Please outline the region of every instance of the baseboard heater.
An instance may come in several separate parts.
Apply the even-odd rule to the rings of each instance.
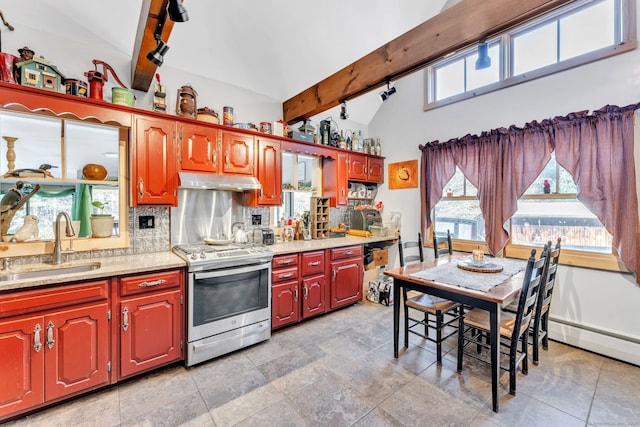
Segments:
[[[554,340],[613,358],[640,366],[640,339],[568,320],[555,317],[549,317],[549,337]]]

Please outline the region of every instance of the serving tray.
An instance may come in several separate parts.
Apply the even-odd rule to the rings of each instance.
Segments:
[[[503,266],[497,264],[489,261],[485,261],[481,263],[478,263],[470,259],[466,259],[458,261],[457,267],[464,270],[483,273],[497,273],[503,271]]]

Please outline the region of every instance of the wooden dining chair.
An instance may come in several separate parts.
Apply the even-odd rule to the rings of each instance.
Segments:
[[[555,248],[551,248],[553,244],[551,240],[546,244],[549,249],[549,260],[547,270],[544,274],[544,280],[540,287],[540,289],[534,310],[534,314],[529,329],[529,343],[532,347],[532,360],[535,365],[539,365],[539,354],[540,344],[546,351],[548,348],[548,315],[555,282],[561,247],[561,238],[558,238]],[[513,313],[517,312],[517,305],[518,301],[517,299],[503,309]]]
[[[534,316],[530,329],[531,341],[533,349],[532,360],[536,366],[539,362],[539,349],[541,344],[544,350],[548,350],[548,324],[549,310],[555,284],[557,270],[561,248],[561,238],[558,238],[555,248],[551,249],[552,241],[548,241],[549,252],[548,259],[548,264],[545,275],[545,284],[541,285],[539,294],[535,309]]]
[[[528,371],[528,332],[539,290],[548,261],[548,248],[546,245],[542,255],[536,261],[535,256],[536,250],[532,249],[527,265],[520,294],[517,313],[502,312],[500,326],[500,354],[508,355],[508,365],[500,365],[501,369],[509,371],[510,384],[509,391],[512,396],[516,394],[516,375],[517,367],[521,366],[522,373],[526,375]],[[489,362],[480,355],[482,349],[490,347],[486,339],[490,332],[490,326],[489,311],[473,308],[460,318],[458,336],[458,372],[462,372],[464,354],[485,362]],[[465,351],[465,348],[472,344],[476,346],[477,352]]]
[[[445,299],[421,293],[408,299],[406,288],[403,288],[404,328],[404,346],[408,349],[409,333],[412,333],[436,344],[437,363],[442,363],[442,342],[456,333],[458,329],[450,325],[458,320],[459,316],[458,308],[459,304]],[[415,261],[424,261],[422,241],[420,232],[417,241],[403,241],[399,235],[398,242],[400,264],[403,268],[407,263]],[[409,308],[424,314],[421,318],[410,317]],[[435,333],[435,338],[429,335],[430,327]],[[447,327],[452,330],[445,331]],[[424,332],[420,331],[424,328]]]
[[[446,234],[442,233],[433,232],[433,239],[434,257],[438,259],[439,255],[445,254],[452,255],[452,242],[450,232],[447,228]]]

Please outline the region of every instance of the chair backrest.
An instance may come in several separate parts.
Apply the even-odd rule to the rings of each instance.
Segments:
[[[401,267],[404,267],[406,263],[417,261],[424,261],[422,245],[421,233],[418,233],[418,241],[402,241],[401,235],[398,238],[398,244],[400,264]],[[407,249],[409,250],[407,253]]]
[[[434,257],[437,258],[442,254],[447,254],[452,255],[452,245],[450,232],[451,231],[447,230],[446,234],[442,233],[433,232],[433,239]],[[446,245],[442,246],[443,242]]]
[[[543,314],[549,309],[553,292],[561,248],[561,238],[558,238],[555,248],[552,248],[552,241],[548,241],[549,253],[549,259],[545,279],[545,283],[541,285],[536,310],[536,318],[540,317]]]
[[[528,260],[522,287],[520,294],[519,302],[514,325],[514,332],[511,341],[512,346],[517,344],[518,339],[524,333],[528,333],[530,323],[534,310],[540,287],[543,282],[544,274],[547,268],[549,257],[549,250],[546,244],[541,255],[538,259],[535,259],[536,249],[531,249],[531,255]]]

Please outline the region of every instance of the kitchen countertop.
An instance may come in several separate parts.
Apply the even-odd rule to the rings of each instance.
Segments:
[[[12,274],[36,271],[48,271],[53,273],[56,269],[81,266],[100,262],[100,267],[93,270],[79,272],[58,274],[43,274],[42,276],[4,281],[0,280],[0,291],[18,290],[47,285],[104,278],[176,268],[182,268],[186,266],[186,262],[170,251],[162,252],[73,260],[56,265],[46,263],[12,264],[9,269],[0,271],[0,277]],[[310,240],[300,240],[291,242],[274,244],[269,248],[277,255],[335,248],[353,245],[361,245],[382,242],[394,243],[396,238],[392,236],[384,236],[360,237],[348,235],[344,237]]]
[[[379,237],[381,236],[361,237],[348,235],[343,237],[309,240],[300,240],[284,243],[278,243],[270,246],[275,255],[287,254],[291,253],[327,249],[352,245],[360,245],[379,242],[385,242],[394,243],[397,237],[389,236]]]
[[[150,253],[74,260],[65,262],[59,265],[55,265],[44,263],[36,263],[11,265],[9,270],[0,271],[0,277],[10,274],[43,270],[52,271],[56,269],[79,266],[95,263],[100,263],[100,267],[93,270],[73,273],[53,275],[44,275],[40,277],[14,280],[0,281],[0,291],[17,290],[45,285],[77,281],[83,281],[101,278],[125,275],[176,268],[183,268],[187,264],[171,251]]]

